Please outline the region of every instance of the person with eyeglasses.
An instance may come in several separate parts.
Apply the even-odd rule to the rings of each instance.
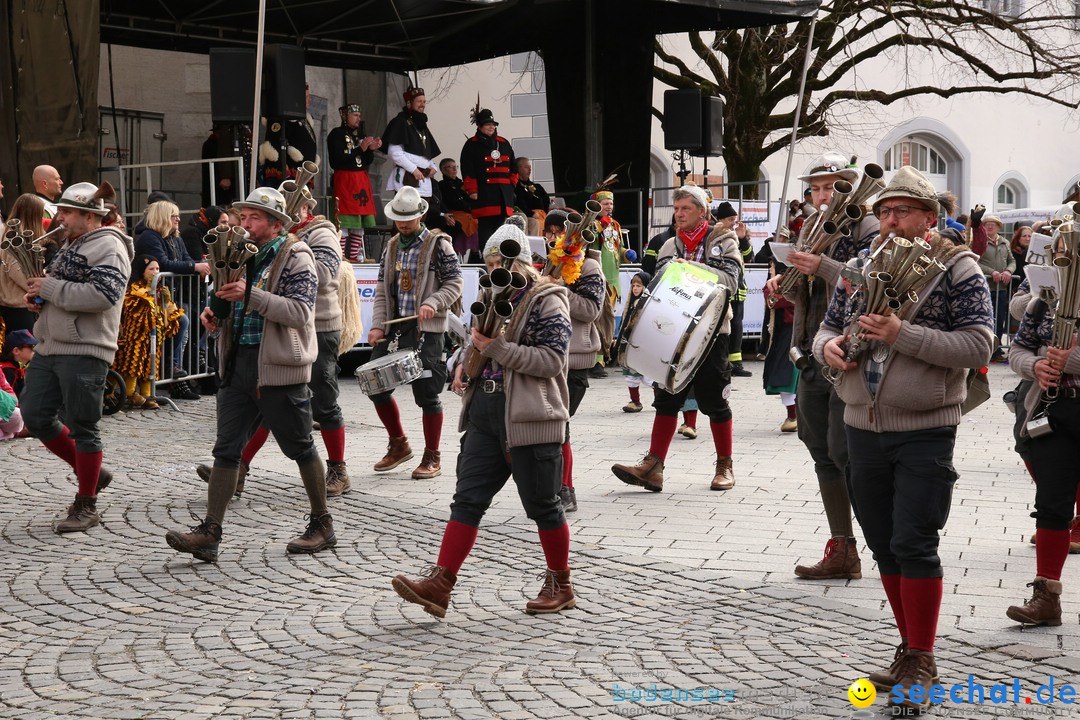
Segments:
[[[846,479],[848,452],[844,424],[844,406],[835,389],[822,375],[820,364],[812,358],[813,343],[842,269],[849,260],[868,247],[879,231],[879,222],[865,207],[865,217],[855,224],[850,235],[842,238],[820,255],[792,250],[788,255],[790,266],[800,274],[799,281],[784,297],[794,305],[791,346],[804,358],[805,367],[800,368],[796,389],[797,435],[811,455],[830,535],[822,559],[813,564],[798,564],[794,570],[796,577],[813,580],[861,578],[861,564],[852,519],[852,511]],[[828,152],[815,159],[810,171],[798,178],[808,184],[809,202],[815,209],[801,224],[798,237],[804,241],[817,224],[822,211],[833,199],[836,182],[856,183],[860,174],[858,168],[849,166],[847,157],[837,152]],[[780,273],[767,282],[769,294],[779,291]]]
[[[929,709],[929,695],[909,692],[916,683],[924,689],[939,682],[934,650],[943,586],[941,561],[938,554],[939,534],[948,518],[956,473],[952,460],[962,405],[966,397],[968,369],[985,366],[993,349],[993,320],[988,287],[972,251],[940,236],[936,230],[941,205],[933,184],[914,167],[901,167],[872,206],[882,228],[870,252],[893,237],[924,240],[931,245],[927,254],[943,264],[946,269],[919,292],[919,299],[888,315],[862,314],[856,317],[863,336],[874,345],[851,362],[846,359],[847,327],[858,310],[844,283],[836,288],[812,347],[816,360],[838,371],[837,394],[844,402],[850,485],[855,513],[874,557],[901,640],[890,668],[868,675],[877,688],[893,691],[888,705],[908,714]]]

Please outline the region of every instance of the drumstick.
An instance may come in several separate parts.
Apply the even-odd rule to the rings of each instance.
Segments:
[[[403,322],[415,320],[420,316],[418,315],[412,315],[408,316],[399,318],[386,321],[383,324],[384,326]]]

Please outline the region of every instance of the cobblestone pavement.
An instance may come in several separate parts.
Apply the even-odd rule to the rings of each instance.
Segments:
[[[400,600],[388,585],[394,573],[416,573],[434,560],[453,488],[458,398],[448,392],[443,474],[431,481],[410,480],[411,462],[383,476],[367,471],[382,453],[386,436],[357,385],[343,379],[352,492],[331,502],[339,545],[315,556],[288,556],[283,545],[303,528],[306,503],[294,466],[270,442],[255,460],[243,498],[232,502],[218,565],[198,563],[167,548],[162,535],[205,511],[205,487],[193,473],[194,464],[208,459],[213,437],[213,398],[181,403],[182,410],[122,414],[103,420],[107,464],[117,476],[98,501],[104,524],[84,535],[59,537],[51,530],[74,493],[73,477],[34,440],[2,443],[0,487],[0,718],[288,718],[883,717],[850,705],[846,690],[853,681],[888,665],[897,639],[871,557],[863,548],[863,580],[806,582],[792,576],[795,563],[819,559],[827,532],[809,457],[795,435],[778,432],[782,409],[760,391],[760,363],[748,363],[756,377],[735,380],[736,488],[726,493],[709,492],[714,455],[706,421],[699,440],[674,440],[663,494],[628,488],[609,474],[612,462],[636,461],[647,448],[652,413],[623,414],[626,391],[620,374],[595,382],[574,424],[576,482],[581,509],[570,517],[578,608],[555,616],[527,617],[522,606],[539,589],[543,561],[536,534],[510,488],[496,500],[465,568],[443,622]],[[1019,703],[990,707],[948,703],[935,714],[956,717],[1067,717],[1070,706],[1025,704],[1041,685],[1073,683],[1080,668],[1079,580],[1076,562],[1066,567],[1066,614],[1062,627],[1022,630],[1004,616],[1005,607],[1026,597],[1034,569],[1032,487],[1011,448],[1008,416],[999,396],[1015,382],[1004,366],[992,367],[993,399],[964,420],[955,463],[961,475],[941,550],[947,576],[937,656],[943,683],[1020,683]],[[407,429],[420,446],[419,412],[408,392],[398,393]],[[649,690],[685,690],[682,701],[651,701]]]

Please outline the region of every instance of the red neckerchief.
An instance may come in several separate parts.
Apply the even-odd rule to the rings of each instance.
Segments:
[[[688,254],[693,254],[698,246],[705,236],[707,228],[707,221],[703,218],[697,226],[690,232],[686,233],[680,230],[679,235],[685,245]]]
[[[314,216],[310,214],[306,220],[290,229],[289,232],[295,233],[307,226],[314,218]]]
[[[611,224],[612,218],[606,215],[600,217],[599,220],[601,227],[605,228]]]

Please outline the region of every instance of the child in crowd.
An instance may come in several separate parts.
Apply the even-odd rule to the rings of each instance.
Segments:
[[[13,390],[16,396],[21,395],[25,379],[26,368],[35,353],[35,347],[38,342],[29,331],[20,329],[8,333],[3,344],[3,351],[0,355],[0,368],[7,383]]]
[[[20,411],[17,405],[17,398],[13,389],[2,374],[0,374],[0,441],[16,437],[23,429],[23,422]]]
[[[175,335],[179,329],[179,317],[185,312],[176,306],[167,287],[159,287],[156,296],[150,294],[150,288],[159,270],[158,262],[150,255],[139,255],[132,264],[132,278],[125,297],[118,341],[118,348],[112,368],[125,377],[130,408],[156,409],[160,406],[152,397],[146,397],[150,391],[149,378],[152,370],[150,354],[150,336],[153,329],[157,329],[156,362],[160,368],[163,354],[164,340]]]
[[[634,413],[640,412],[643,408],[640,398],[640,389],[643,384],[647,387],[652,386],[652,380],[625,366],[622,371],[627,383],[630,397],[630,402],[623,407],[623,412]],[[640,271],[633,276],[630,285],[630,295],[623,310],[622,316],[625,320],[642,300],[644,291],[651,280],[650,272]],[[627,325],[623,322],[620,329],[620,335],[626,331]],[[620,344],[616,342],[616,347]]]
[[[683,417],[683,422],[678,429],[678,433],[682,435],[687,439],[697,439],[696,423],[698,414],[698,404],[693,390],[691,390],[687,397],[681,410]]]

